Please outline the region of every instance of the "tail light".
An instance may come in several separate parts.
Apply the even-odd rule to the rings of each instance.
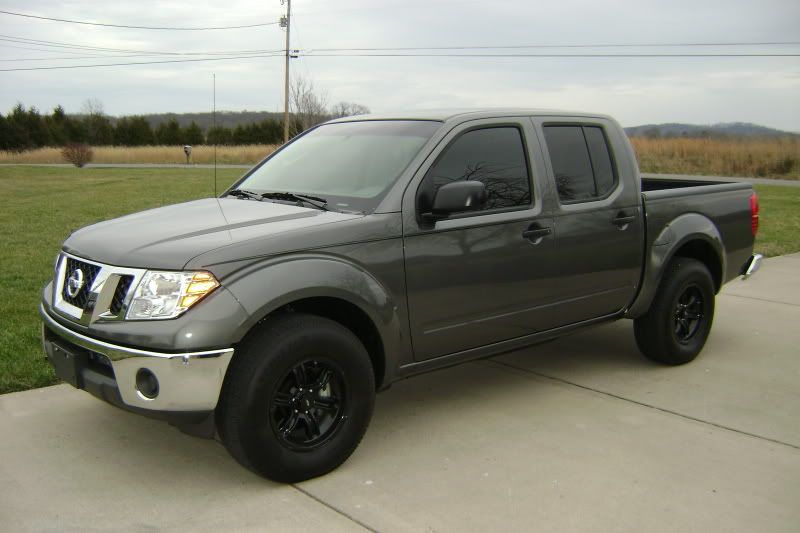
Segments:
[[[751,229],[753,236],[756,236],[759,226],[759,204],[757,194],[753,193],[750,198],[751,225]]]

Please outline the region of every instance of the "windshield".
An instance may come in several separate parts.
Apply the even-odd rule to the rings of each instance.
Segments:
[[[375,208],[383,195],[405,169],[426,142],[441,125],[438,121],[413,121],[385,120],[336,123],[321,126],[304,135],[281,150],[258,167],[239,184],[236,188],[259,193],[271,191],[313,195],[327,199],[329,207],[339,210],[368,211]]]

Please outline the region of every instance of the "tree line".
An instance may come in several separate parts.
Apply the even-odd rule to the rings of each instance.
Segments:
[[[62,106],[58,106],[49,114],[42,114],[34,107],[27,108],[19,103],[6,115],[0,114],[0,150],[19,151],[51,146],[63,146],[75,143],[82,143],[96,146],[107,145],[136,146],[155,145],[197,145],[208,144],[231,145],[254,144],[274,144],[283,142],[283,122],[270,119],[231,128],[221,126],[211,127],[205,132],[194,121],[186,127],[181,127],[176,119],[171,119],[153,128],[143,116],[127,116],[115,119],[100,113],[90,113],[78,115],[67,115]]]
[[[84,106],[83,113],[71,116],[59,105],[49,114],[43,114],[35,107],[26,108],[22,103],[18,104],[6,115],[0,114],[0,150],[11,151],[21,151],[44,147],[59,147],[75,144],[85,144],[94,146],[199,145],[207,144],[228,145],[279,144],[283,142],[283,120],[267,119],[233,127],[213,126],[203,129],[194,121],[183,128],[174,117],[154,128],[144,116],[127,116],[116,118],[105,115],[99,102],[89,100]],[[369,109],[358,104],[340,103],[328,109],[312,106],[306,100],[293,107],[289,131],[294,135],[318,123],[335,117],[367,113]]]

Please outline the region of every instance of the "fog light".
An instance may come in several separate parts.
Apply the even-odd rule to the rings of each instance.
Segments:
[[[149,399],[155,399],[159,393],[159,384],[157,378],[149,369],[142,368],[137,371],[136,378],[136,388],[143,396]]]

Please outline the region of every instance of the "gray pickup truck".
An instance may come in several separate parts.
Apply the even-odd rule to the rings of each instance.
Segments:
[[[633,151],[622,129],[612,118],[595,114],[512,109],[466,112],[371,115],[334,120],[307,131],[266,158],[220,196],[154,209],[89,226],[70,234],[56,260],[54,278],[43,290],[40,309],[45,353],[60,378],[121,408],[167,420],[194,435],[218,436],[239,463],[273,480],[292,482],[324,474],[344,462],[359,443],[370,421],[376,392],[405,377],[546,341],[588,326],[622,318],[633,318],[636,343],[647,358],[670,365],[688,363],[700,352],[711,330],[715,295],[726,281],[755,272],[762,257],[752,253],[758,222],[758,202],[750,184],[641,179]]]

